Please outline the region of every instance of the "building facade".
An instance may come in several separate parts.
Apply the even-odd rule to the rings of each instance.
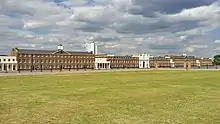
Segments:
[[[153,68],[200,68],[202,66],[213,66],[212,61],[212,59],[206,58],[201,58],[193,56],[183,56],[185,55],[177,56],[166,56],[168,55],[164,56],[154,57],[150,58],[150,67]]]
[[[127,56],[107,56],[107,59],[110,63],[110,68],[114,69],[115,68],[139,68],[139,57]]]
[[[150,60],[150,68],[170,68],[171,67],[170,58],[166,57],[162,57],[160,56],[158,57],[151,57]]]
[[[150,68],[150,55],[148,54],[138,54],[140,55],[135,55],[132,57],[138,57],[139,59],[139,68]]]
[[[0,55],[0,72],[7,71],[5,72],[10,71],[16,71],[17,69],[17,61],[16,56],[10,56],[4,55]]]
[[[94,69],[95,58],[94,54],[93,54],[89,52],[82,52],[68,51],[64,51],[62,45],[59,45],[57,50],[37,50],[23,49],[13,48],[11,54],[11,55],[16,57],[17,59],[17,65],[18,71],[28,70],[32,71],[37,70],[54,70],[73,69]]]
[[[13,48],[11,52],[11,56],[0,56],[0,71],[17,71],[15,70],[21,71],[50,70],[62,70],[69,69],[67,70],[74,69],[109,69],[132,68],[194,68],[199,68],[203,66],[212,66],[212,59],[208,58],[198,58],[200,57],[182,55],[178,56],[167,55],[163,56],[153,57],[148,54],[140,54],[132,56],[127,55],[125,56],[119,56],[103,54],[103,55],[97,54],[97,46],[93,43],[88,43],[85,52],[71,51],[65,51],[61,43],[56,50],[37,50],[25,49]]]
[[[111,69],[111,64],[106,55],[96,55],[95,60],[95,69]]]

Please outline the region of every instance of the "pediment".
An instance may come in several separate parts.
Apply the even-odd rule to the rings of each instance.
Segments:
[[[54,52],[51,54],[60,55],[72,55],[70,53],[62,50],[59,50]]]

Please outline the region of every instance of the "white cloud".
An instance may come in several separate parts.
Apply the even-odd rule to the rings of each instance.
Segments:
[[[217,43],[220,43],[220,40],[216,40],[213,42]]]
[[[220,27],[219,18],[220,20],[220,7],[218,2],[207,4],[199,4],[202,3],[208,3],[203,0],[196,4],[195,0],[187,1],[187,6],[182,6],[181,1],[173,2],[173,4],[179,3],[179,7],[174,6],[170,6],[171,0],[148,0],[146,3],[146,0],[94,0],[93,5],[86,4],[87,0],[82,0],[78,1],[74,0],[67,0],[58,4],[54,2],[50,2],[43,0],[0,0],[0,31],[1,43],[0,52],[9,51],[9,47],[14,47],[18,44],[22,47],[31,47],[42,49],[56,48],[56,44],[61,42],[65,44],[65,49],[72,50],[84,50],[81,47],[84,42],[91,38],[90,40],[95,40],[100,45],[99,49],[103,52],[107,52],[117,54],[124,54],[142,52],[152,52],[152,54],[171,53],[175,54],[187,51],[197,54],[202,53],[204,49],[209,49],[213,51],[213,40],[212,36],[209,32]],[[205,54],[210,55],[211,53],[206,52]]]
[[[204,20],[212,18],[215,16],[219,16],[220,9],[218,4],[217,3],[213,3],[213,4],[206,6],[202,6],[195,8],[187,9],[183,9],[180,13],[174,14],[165,15],[161,14],[161,16],[162,16],[169,20],[170,21],[176,21],[193,20]]]
[[[32,21],[27,21],[29,22],[25,22],[23,27],[26,29],[33,28],[45,27],[44,26],[46,25],[42,22]]]

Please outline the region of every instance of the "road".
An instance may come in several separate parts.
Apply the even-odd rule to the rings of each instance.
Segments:
[[[139,71],[154,70],[173,70],[186,71],[186,69],[182,68],[160,68],[156,69],[152,68],[154,69],[118,69],[102,70],[77,70],[79,71],[75,70],[71,70],[71,71],[66,70],[59,72],[61,71],[52,71],[54,72],[49,71],[37,72],[21,71],[20,73],[16,72],[7,72],[9,73],[2,72],[1,71],[0,76],[9,76],[24,75],[39,75],[52,74],[56,74],[71,73],[88,73],[103,72],[109,72],[124,71]],[[220,71],[220,69],[190,69],[188,70],[197,71]]]

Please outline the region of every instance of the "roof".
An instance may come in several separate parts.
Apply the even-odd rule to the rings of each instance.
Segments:
[[[153,60],[157,61],[158,60],[162,61],[160,60],[165,61],[170,61],[170,59],[168,58],[163,57],[159,56],[160,57],[154,57],[150,58],[151,62]]]
[[[27,49],[18,49],[17,47],[17,51],[20,53],[33,54],[52,54],[60,51],[56,50],[41,50]],[[79,55],[92,54],[91,52],[86,52],[72,51],[63,51],[61,52],[67,53],[73,55]]]
[[[122,59],[127,58],[137,58],[139,57],[135,57],[126,55],[127,56],[106,56],[109,58],[124,58]]]

